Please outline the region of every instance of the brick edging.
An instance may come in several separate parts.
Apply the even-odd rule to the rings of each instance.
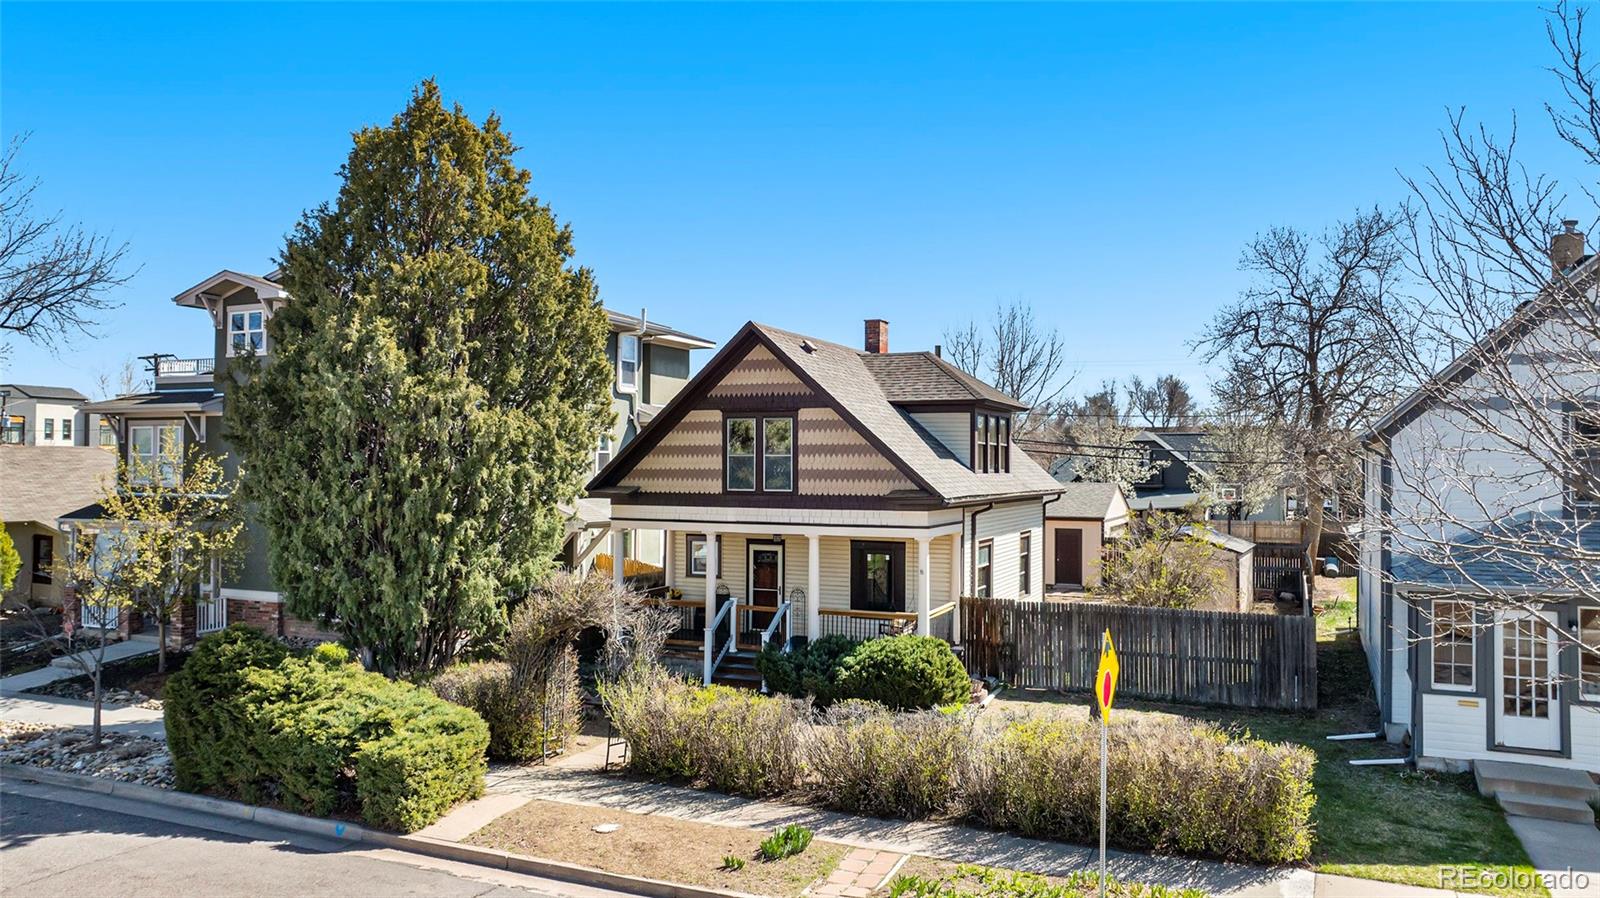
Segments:
[[[310,817],[224,799],[127,782],[22,765],[0,762],[0,771],[6,778],[43,784],[185,810],[197,811],[341,842],[370,844],[446,860],[457,861],[655,898],[756,898],[744,893],[625,875],[588,867],[416,835],[400,835],[346,822]]]

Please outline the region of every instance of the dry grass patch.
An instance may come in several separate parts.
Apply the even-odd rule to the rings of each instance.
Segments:
[[[759,860],[759,844],[771,833],[685,821],[657,815],[641,815],[613,809],[534,800],[484,827],[467,839],[469,843],[529,856],[580,864],[616,873],[771,896],[799,896],[807,886],[831,873],[847,849],[842,845],[815,839],[802,854],[773,862]],[[724,858],[731,856],[747,861],[740,870],[724,870]],[[601,823],[620,823],[618,831],[603,834],[593,831]]]
[[[923,856],[911,856],[883,893],[888,898],[1033,898],[1207,898],[1207,893],[1198,889],[1147,883],[1124,883],[1111,876],[1109,887],[1102,893],[1095,871],[1083,870],[1067,876],[1055,876],[954,862]]]

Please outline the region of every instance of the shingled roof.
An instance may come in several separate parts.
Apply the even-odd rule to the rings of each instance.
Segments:
[[[0,501],[0,522],[34,522],[52,528],[58,518],[103,496],[102,481],[114,475],[117,459],[115,453],[96,447],[42,446],[0,445]]]
[[[79,402],[86,401],[88,397],[73,388],[65,387],[22,384],[0,384],[0,390],[9,390],[14,398],[54,401],[73,402]]]
[[[1497,522],[1481,533],[1466,532],[1451,539],[1448,544],[1427,549],[1427,558],[1408,552],[1396,552],[1390,571],[1396,583],[1472,594],[1495,588],[1522,591],[1548,590],[1554,593],[1572,591],[1576,584],[1588,584],[1591,590],[1600,589],[1600,561],[1600,521],[1573,520],[1532,512]]]
[[[755,341],[765,346],[813,387],[833,400],[842,416],[872,440],[907,477],[935,499],[947,504],[967,504],[999,499],[1054,495],[1062,486],[1023,451],[1012,451],[1010,473],[976,473],[916,422],[901,405],[914,406],[920,401],[986,401],[1016,409],[1016,402],[971,378],[950,376],[948,364],[928,353],[870,354],[836,343],[749,321],[646,428],[590,484],[591,492],[607,488],[642,454],[649,451],[657,428],[671,428],[720,375],[719,370],[743,357]],[[940,398],[933,400],[907,383],[908,376]],[[999,399],[981,396],[974,384],[982,386]]]

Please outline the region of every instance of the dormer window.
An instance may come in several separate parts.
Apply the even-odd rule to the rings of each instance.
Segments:
[[[620,334],[618,340],[618,360],[617,364],[618,390],[622,392],[636,392],[638,385],[640,346],[640,337],[635,334]]]
[[[239,356],[247,353],[262,354],[265,346],[264,313],[261,308],[233,310],[228,315],[228,355]]]
[[[1010,421],[1008,416],[978,413],[973,414],[972,469],[980,473],[1010,473]]]

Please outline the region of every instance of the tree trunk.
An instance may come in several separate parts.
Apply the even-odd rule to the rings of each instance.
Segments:
[[[1306,595],[1301,597],[1304,605],[1309,609],[1312,588],[1316,567],[1316,558],[1325,524],[1323,500],[1316,478],[1308,478],[1306,494],[1308,504],[1304,537],[1305,542],[1302,559],[1304,567]]]
[[[168,616],[162,615],[158,617],[158,673],[165,673],[167,660],[167,641],[169,622]]]
[[[92,734],[92,744],[96,749],[100,748],[102,743],[103,667],[106,645],[105,629],[103,623],[99,636],[99,651],[93,658],[92,686],[93,696]]]

